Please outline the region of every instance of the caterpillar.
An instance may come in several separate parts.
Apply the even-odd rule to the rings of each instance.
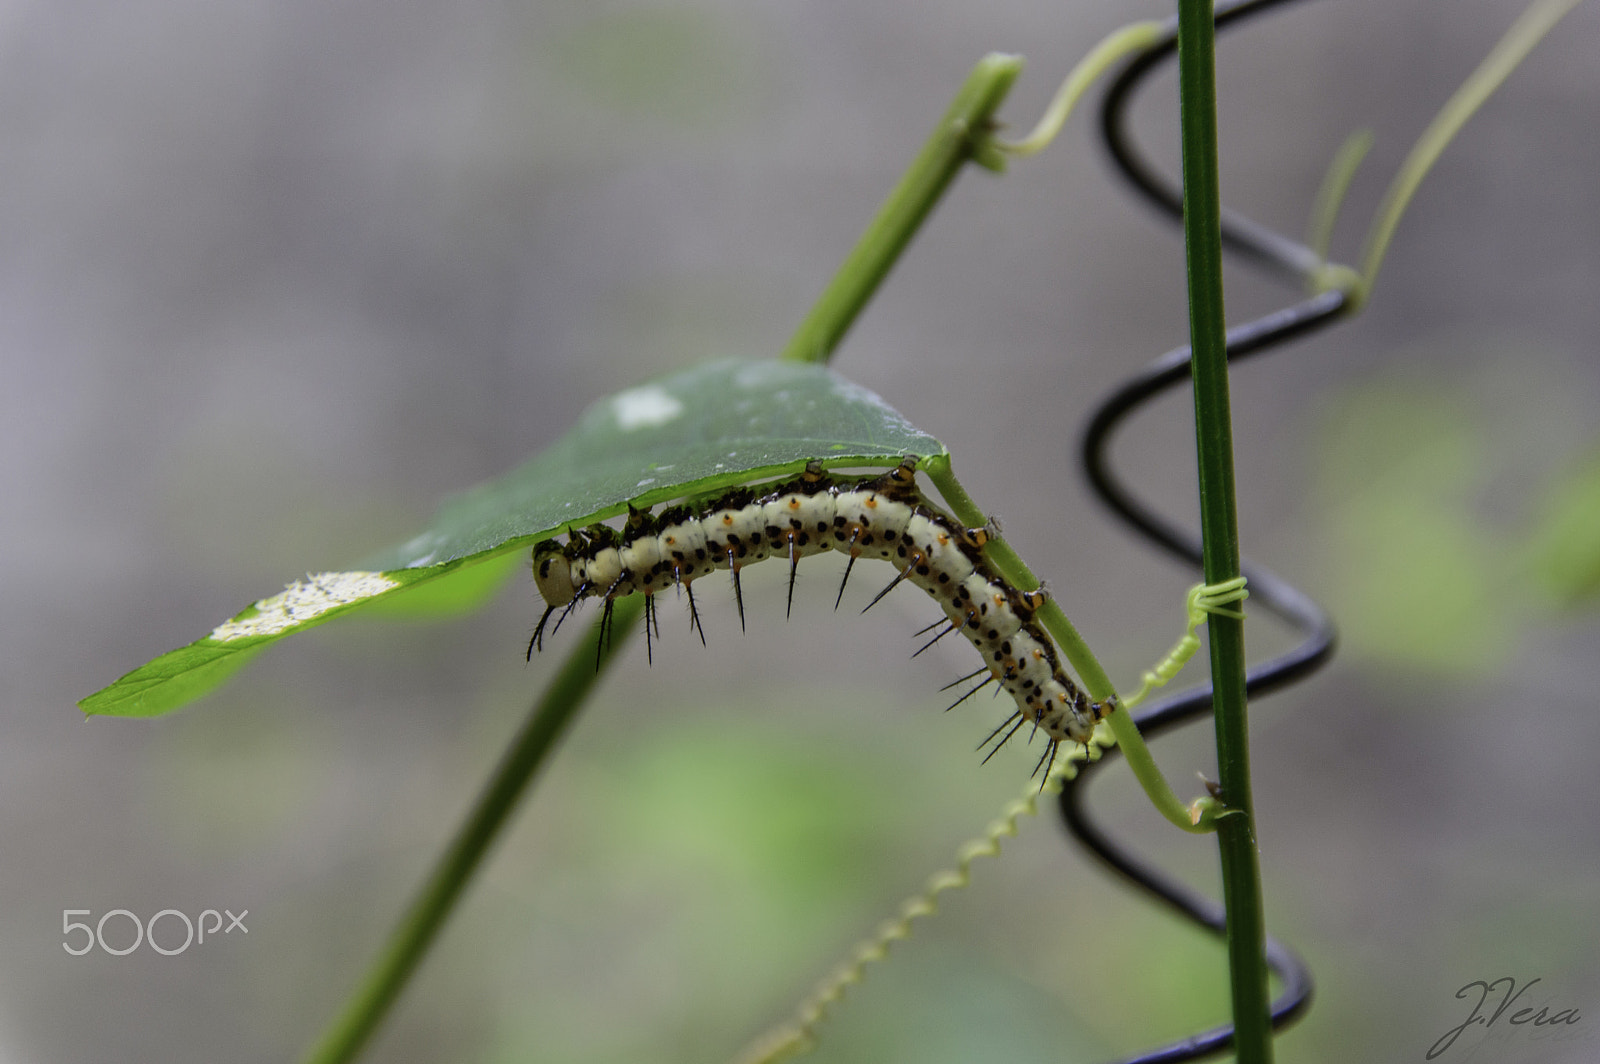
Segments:
[[[906,457],[896,468],[875,476],[830,475],[815,460],[795,479],[762,489],[741,487],[695,505],[677,505],[655,514],[632,507],[622,530],[601,524],[570,531],[566,543],[544,539],[533,548],[533,574],[546,607],[528,644],[528,658],[541,647],[549,620],[559,610],[550,635],[585,598],[603,598],[602,646],[617,597],[645,594],[645,632],[649,656],[652,624],[660,631],[652,596],[670,588],[681,588],[687,597],[693,630],[706,642],[692,590],[693,581],[716,570],[729,570],[743,628],[741,569],[771,557],[787,557],[790,564],[788,609],[792,609],[795,576],[799,559],[833,549],[849,555],[835,608],[858,558],[881,559],[894,563],[900,571],[867,605],[868,610],[905,579],[937,599],[946,617],[916,634],[941,629],[912,656],[916,657],[950,633],[960,631],[984,657],[984,666],[943,688],[979,681],[948,708],[953,708],[994,682],[1012,695],[1017,707],[977,748],[995,743],[985,762],[1026,724],[1046,733],[1048,743],[1035,772],[1052,762],[1060,743],[1087,744],[1095,725],[1115,708],[1115,701],[1091,702],[1066,674],[1053,641],[1033,619],[1046,600],[1043,590],[1020,591],[995,572],[981,553],[989,531],[966,528],[923,496],[915,481],[916,457]]]

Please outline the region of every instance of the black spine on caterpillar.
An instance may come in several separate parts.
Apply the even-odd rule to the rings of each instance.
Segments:
[[[562,610],[550,634],[585,597],[604,598],[608,618],[613,599],[636,592],[646,595],[647,650],[654,616],[651,598],[658,591],[679,587],[688,598],[692,627],[705,639],[693,598],[692,582],[718,568],[730,571],[743,626],[741,568],[772,556],[790,560],[789,603],[800,558],[833,549],[849,556],[839,596],[857,558],[881,559],[897,566],[897,575],[868,605],[867,609],[905,579],[929,593],[944,609],[947,624],[922,649],[953,631],[960,631],[982,655],[985,666],[959,682],[979,680],[955,705],[995,681],[1011,694],[1018,708],[982,745],[998,738],[995,750],[1026,724],[1047,732],[1047,759],[1060,742],[1086,743],[1095,724],[1115,707],[1089,701],[1062,668],[1054,642],[1033,619],[1046,600],[1043,591],[1021,591],[1000,577],[982,555],[988,532],[966,528],[920,494],[915,479],[916,458],[908,457],[892,470],[872,477],[831,475],[813,461],[800,476],[764,490],[740,487],[701,503],[670,507],[655,515],[632,509],[622,532],[601,524],[571,532],[564,546],[548,539],[533,548],[534,579],[547,605],[528,648],[541,647],[549,617]]]

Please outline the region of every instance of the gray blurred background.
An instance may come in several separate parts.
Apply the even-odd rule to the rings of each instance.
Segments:
[[[416,532],[442,495],[504,472],[557,437],[594,398],[706,358],[776,354],[978,57],[993,49],[1025,52],[1030,64],[1001,114],[1027,128],[1075,58],[1127,18],[1166,14],[1163,3],[493,3],[145,2],[0,4],[0,567],[0,1061],[288,1061],[331,1017],[557,660],[521,660],[540,603],[524,577],[477,614],[427,625],[352,619],[289,640],[198,706],[160,721],[84,720],[72,703],[308,571],[337,568]],[[1467,1012],[1455,991],[1475,979],[1540,980],[1519,1003],[1581,1010],[1580,1025],[1470,1033],[1440,1060],[1593,1061],[1600,1019],[1600,852],[1594,532],[1600,507],[1599,9],[1587,3],[1565,22],[1453,144],[1406,218],[1367,314],[1236,376],[1237,453],[1245,550],[1325,599],[1343,625],[1343,655],[1313,682],[1256,706],[1255,755],[1269,926],[1304,951],[1320,981],[1315,1009],[1282,1043],[1282,1060],[1416,1060]],[[1012,749],[980,769],[972,747],[1003,711],[987,701],[944,715],[938,686],[971,667],[964,647],[905,661],[931,606],[903,589],[870,615],[830,611],[838,559],[805,565],[792,621],[782,623],[782,574],[746,574],[747,634],[726,601],[709,608],[705,650],[670,609],[653,669],[635,645],[576,728],[372,1051],[383,1061],[720,1061],[768,1024],[1019,789],[1032,755]],[[1081,117],[1050,152],[1001,176],[965,173],[835,361],[950,446],[961,474],[1125,684],[1173,643],[1189,574],[1130,541],[1091,504],[1070,458],[1087,409],[1121,374],[1184,340],[1180,240],[1117,186]],[[850,998],[817,1061],[1104,1060],[1222,1019],[1222,951],[1133,899],[1069,846],[1046,815]],[[1345,259],[1409,143],[1521,8],[1499,0],[1323,0],[1294,6],[1226,37],[1220,55],[1225,198],[1263,220],[1299,233],[1324,166],[1349,131],[1378,135],[1337,235]],[[247,928],[174,955],[66,955],[61,911],[248,909]],[[1194,511],[1187,397],[1158,403],[1122,439],[1121,464],[1179,513]],[[1147,852],[1214,891],[1213,846],[1167,829],[1119,768],[1095,786],[1092,804]],[[1156,747],[1180,793],[1212,767],[1204,725]],[[1142,139],[1175,160],[1171,75],[1137,109]],[[1293,296],[1241,268],[1228,276],[1236,321]],[[1248,629],[1253,653],[1280,651],[1289,637],[1265,618]]]

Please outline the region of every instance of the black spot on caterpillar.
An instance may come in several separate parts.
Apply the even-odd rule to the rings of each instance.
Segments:
[[[693,581],[720,568],[730,572],[742,627],[744,622],[740,570],[772,556],[789,559],[789,606],[799,559],[835,549],[849,556],[835,608],[856,561],[861,557],[892,562],[899,572],[868,604],[867,610],[902,581],[908,580],[937,600],[947,617],[916,634],[941,629],[912,656],[919,655],[950,632],[960,631],[982,655],[983,666],[945,688],[976,681],[949,709],[996,682],[1013,696],[1017,709],[978,746],[994,745],[985,762],[1020,729],[1030,724],[1047,735],[1047,747],[1035,771],[1052,761],[1060,742],[1086,744],[1094,727],[1114,706],[1089,701],[1066,674],[1053,641],[1033,618],[1046,599],[1043,592],[1015,589],[982,556],[987,530],[966,528],[923,496],[915,482],[916,458],[907,456],[895,469],[872,477],[829,474],[813,461],[798,478],[763,489],[739,487],[697,504],[670,507],[657,514],[632,509],[621,531],[602,524],[571,531],[565,545],[549,539],[534,546],[534,579],[547,605],[528,646],[528,658],[541,645],[551,618],[550,635],[585,598],[603,598],[602,644],[617,597],[645,594],[645,633],[650,657],[652,624],[660,635],[652,596],[675,586],[686,593],[693,627],[705,642],[692,589]]]

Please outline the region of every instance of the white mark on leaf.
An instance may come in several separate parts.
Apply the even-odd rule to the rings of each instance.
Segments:
[[[351,571],[310,574],[305,578],[287,586],[283,592],[256,602],[254,615],[232,619],[218,626],[211,634],[212,639],[225,642],[248,637],[275,635],[290,631],[335,608],[355,603],[401,586],[381,572]]]
[[[773,362],[757,362],[741,366],[736,370],[733,379],[736,386],[745,389],[755,389],[765,387],[768,381],[785,371],[792,371],[793,367]]]
[[[611,402],[613,414],[620,429],[627,431],[657,426],[670,422],[680,415],[684,408],[681,402],[659,386],[647,385],[619,393],[612,398]]]

